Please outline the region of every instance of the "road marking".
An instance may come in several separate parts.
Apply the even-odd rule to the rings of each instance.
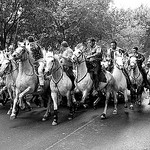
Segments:
[[[93,122],[96,118],[100,117],[100,115],[98,115],[98,116],[88,122],[82,126],[78,128],[77,129],[66,136],[53,144],[44,150],[48,150],[52,148],[59,143],[66,139],[72,135],[86,126]]]

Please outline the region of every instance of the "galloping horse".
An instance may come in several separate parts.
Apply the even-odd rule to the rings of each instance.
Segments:
[[[19,68],[18,77],[17,75],[16,82],[16,95],[14,100],[12,112],[10,118],[10,119],[14,119],[16,116],[16,106],[18,102],[21,107],[22,107],[22,99],[25,95],[30,94],[35,94],[38,86],[38,80],[37,76],[35,72],[35,69],[33,65],[34,61],[31,55],[29,49],[28,51],[27,47],[25,42],[24,45],[22,44],[18,47],[16,49],[12,55],[12,58],[17,61],[18,59]],[[50,94],[49,84],[46,84],[50,82],[45,82],[45,91],[41,96],[43,99],[44,95],[48,97],[50,100]],[[47,110],[44,116],[44,119],[49,114],[50,110],[50,108],[48,104]],[[29,44],[28,47],[29,48],[30,48]],[[45,95],[45,93],[46,92],[47,94]]]
[[[92,88],[93,82],[91,78],[91,76],[89,72],[88,71],[86,63],[86,59],[84,54],[85,46],[81,43],[75,47],[75,51],[73,53],[72,59],[76,64],[76,78],[75,82],[76,88],[78,91],[82,92],[82,98],[81,103],[85,104],[85,100],[90,92]],[[108,104],[109,96],[110,98],[110,94],[112,91],[114,98],[114,109],[113,113],[116,114],[117,110],[117,103],[116,92],[117,88],[116,85],[115,80],[111,74],[110,72],[106,71],[105,70],[105,74],[107,81],[106,83],[102,82],[99,83],[99,90],[105,90],[106,94],[106,98],[104,111],[101,116],[102,119],[105,119],[106,117],[106,113]]]
[[[67,98],[67,105],[68,105],[70,109],[70,113],[68,119],[72,119],[74,111],[72,106],[73,106],[71,95],[72,83],[70,79],[63,70],[63,69],[60,63],[59,62],[59,56],[55,55],[47,55],[46,62],[45,72],[47,75],[51,75],[52,77],[50,81],[51,95],[53,101],[54,109],[54,118],[52,124],[53,125],[57,125],[58,123],[58,112],[57,114],[58,106],[58,96],[66,96]]]
[[[13,101],[15,94],[15,84],[18,73],[18,65],[15,61],[10,59],[6,57],[3,60],[2,64],[1,65],[0,72],[0,76],[4,76],[7,78],[5,79],[7,90],[9,94],[11,102],[11,105],[9,111],[6,113],[10,115],[12,110]]]
[[[135,93],[136,97],[135,96],[136,102],[138,102],[141,106],[142,95],[143,89],[144,91],[143,84],[143,77],[139,69],[137,62],[137,58],[133,56],[129,59],[130,72],[129,70],[130,79],[134,89],[135,89]],[[131,101],[133,98],[133,94],[131,94]]]
[[[124,66],[123,61],[123,57],[121,56],[117,56],[115,59],[114,63],[114,67],[112,71],[112,74],[116,82],[118,90],[116,91],[119,92],[119,91],[123,92],[124,97],[125,101],[125,103],[124,107],[127,108],[128,98],[128,92],[129,94],[127,87],[127,81],[125,76],[122,71],[122,70]]]
[[[150,55],[147,61],[146,68],[147,66],[147,79],[150,84]],[[150,97],[150,90],[148,88],[149,93],[148,97]],[[149,106],[150,104],[150,99],[149,101]]]

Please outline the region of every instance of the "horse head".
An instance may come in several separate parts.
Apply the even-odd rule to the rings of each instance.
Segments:
[[[131,69],[135,69],[137,66],[137,58],[133,56],[132,56],[129,61],[129,65]]]
[[[19,42],[18,46],[15,50],[12,55],[12,58],[15,60],[19,60],[23,61],[27,59],[27,57],[28,51],[24,42]]]
[[[8,59],[4,59],[1,65],[0,70],[0,76],[4,76],[3,75],[8,73],[6,72],[10,72],[12,67],[11,66],[11,61]]]
[[[118,69],[123,69],[124,65],[123,57],[121,56],[119,56],[115,58],[115,64]]]
[[[72,61],[75,63],[81,63],[82,62],[84,57],[83,52],[84,54],[85,46],[81,43],[79,44],[75,47],[75,51],[73,52]]]
[[[149,69],[150,67],[150,57],[149,55],[146,65]]]
[[[46,63],[45,70],[45,74],[49,75],[53,73],[52,72],[56,69],[56,71],[59,65],[59,62],[57,56],[54,55],[49,53],[49,54],[46,55],[45,59]]]

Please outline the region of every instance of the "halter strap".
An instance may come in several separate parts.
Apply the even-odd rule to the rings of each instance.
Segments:
[[[77,59],[81,56],[82,56],[82,59],[85,59],[77,64],[83,64],[81,63],[86,62],[85,57],[83,54],[83,51],[78,57],[74,54],[77,58]],[[78,82],[78,78],[76,78],[76,82],[78,83],[82,81],[87,75],[88,72],[86,72],[86,73]],[[76,67],[77,67],[77,66],[76,65]],[[78,69],[77,68],[77,70],[78,70]],[[77,72],[77,74],[78,74],[78,73]]]
[[[13,70],[9,72],[6,73],[6,75],[8,75],[12,73],[18,69],[18,64],[17,67]],[[13,62],[11,60],[8,61]],[[12,64],[11,63],[11,65],[12,65]],[[4,72],[5,74],[5,71]]]

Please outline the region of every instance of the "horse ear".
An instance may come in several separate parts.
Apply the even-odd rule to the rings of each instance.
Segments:
[[[18,41],[17,44],[19,47],[21,44],[21,42]]]

